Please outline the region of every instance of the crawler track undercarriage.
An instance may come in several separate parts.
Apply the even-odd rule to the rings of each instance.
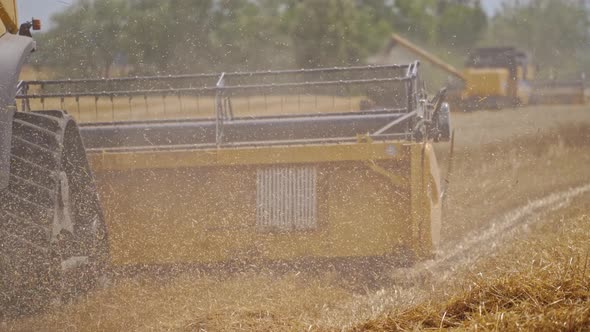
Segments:
[[[3,315],[25,314],[44,307],[48,301],[64,299],[92,285],[107,260],[108,253],[105,226],[94,183],[77,126],[71,117],[60,111],[19,112],[14,115],[9,186],[0,191],[0,218],[2,222],[0,233],[0,303]]]

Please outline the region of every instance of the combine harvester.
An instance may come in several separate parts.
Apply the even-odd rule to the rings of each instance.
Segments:
[[[476,48],[469,54],[462,72],[456,68],[397,34],[393,34],[387,52],[399,45],[427,61],[458,79],[459,83],[450,88],[448,95],[449,102],[455,110],[496,109],[534,104],[585,104],[585,86],[584,79],[564,81],[553,80],[543,81],[535,79],[536,69],[527,53],[512,47],[496,47]]]
[[[444,90],[431,100],[427,99],[416,63],[401,65],[126,78],[21,82],[18,98],[24,111],[60,106],[70,109],[82,124],[81,131],[92,168],[96,176],[109,234],[111,262],[114,266],[177,264],[203,264],[232,261],[285,262],[304,260],[318,261],[378,257],[409,263],[430,257],[439,240],[441,187],[438,166],[430,141],[450,140],[449,108],[444,102]]]
[[[34,312],[56,298],[75,295],[92,285],[105,267],[151,266],[228,262],[326,260],[376,257],[407,264],[431,257],[439,240],[441,193],[439,171],[431,142],[450,140],[449,108],[444,102],[445,90],[429,101],[420,78],[417,64],[280,71],[82,80],[16,82],[25,57],[35,48],[28,29],[35,24],[25,23],[17,36],[15,2],[0,0],[0,62],[0,148],[0,316]],[[97,178],[99,201],[93,175]],[[52,109],[68,109],[70,114]]]

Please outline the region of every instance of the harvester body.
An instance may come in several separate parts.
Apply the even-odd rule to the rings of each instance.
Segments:
[[[585,102],[585,89],[584,80],[557,80],[542,81],[536,80],[536,68],[527,53],[514,47],[487,47],[472,49],[461,71],[441,59],[397,34],[392,34],[389,50],[397,45],[401,46],[436,66],[457,79],[458,83],[452,84],[448,94],[448,99],[454,110],[493,109],[532,104],[580,104]]]
[[[532,91],[531,82],[534,78],[534,66],[530,63],[528,54],[511,47],[491,47],[487,48],[478,48],[473,50],[466,61],[464,70],[465,84],[460,94],[461,101],[469,108],[501,108],[528,104]]]
[[[14,106],[18,78],[20,71],[25,59],[34,47],[34,43],[31,38],[14,35],[18,31],[17,22],[16,2],[12,0],[0,0],[0,112],[0,189],[5,188],[8,184],[9,179],[10,153],[13,115],[16,110]]]
[[[261,72],[126,78],[23,82],[20,106],[26,109],[32,105],[49,108],[52,103],[65,104],[82,123],[81,130],[101,195],[109,232],[112,264],[122,265],[228,262],[234,259],[280,261],[358,257],[388,257],[406,262],[430,257],[438,243],[441,188],[436,159],[430,141],[449,139],[448,107],[443,104],[443,92],[431,101],[427,99],[418,74],[418,62],[407,65],[396,65]]]
[[[100,268],[107,259],[106,235],[97,193],[76,122],[62,111],[52,110],[36,112],[17,112],[15,96],[20,93],[18,82],[21,69],[27,57],[35,47],[30,30],[40,28],[40,22],[36,20],[17,25],[16,1],[0,0],[0,295],[0,318],[31,313],[41,309],[54,300],[74,293],[82,287],[90,286],[98,275]]]

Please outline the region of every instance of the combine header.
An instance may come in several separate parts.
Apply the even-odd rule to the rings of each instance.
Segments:
[[[116,265],[129,265],[222,262],[236,260],[288,261],[311,258],[392,257],[397,260],[410,261],[430,257],[439,238],[441,189],[437,163],[430,141],[449,140],[449,108],[444,102],[444,90],[430,100],[423,89],[416,64],[298,70],[101,79],[20,82],[18,97],[21,110],[65,108],[78,120],[90,163],[96,176],[109,234],[111,262]]]

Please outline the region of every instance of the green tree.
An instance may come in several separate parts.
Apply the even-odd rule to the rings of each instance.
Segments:
[[[39,38],[39,45],[42,51],[33,60],[57,68],[61,68],[68,71],[69,76],[108,76],[116,57],[124,51],[126,42],[125,35],[120,33],[126,27],[127,7],[125,0],[108,0],[98,1],[82,0],[71,6],[65,11],[54,16],[55,28]]]
[[[480,2],[478,1],[471,5],[452,1],[453,2],[441,1],[439,4],[436,34],[436,40],[438,44],[448,45],[453,47],[468,48],[474,45],[479,41],[486,29],[487,25],[487,17],[481,6]]]
[[[396,1],[372,0],[180,0],[78,0],[65,11],[54,17],[54,28],[40,37],[40,45],[45,48],[43,55],[37,57],[38,63],[60,69],[69,76],[109,76],[111,66],[121,58],[134,69],[134,74],[178,73],[229,70],[249,70],[294,67],[311,67],[358,64],[364,62],[367,57],[379,51],[386,43],[393,26],[412,24],[416,31],[430,35],[434,25],[433,20],[420,20],[421,15],[432,18],[431,9],[436,0],[400,0]],[[413,24],[412,17],[421,24]]]
[[[158,0],[134,0],[129,2],[130,10],[128,29],[123,32],[128,42],[128,53],[130,60],[137,68],[138,73],[145,74],[162,72],[167,73],[182,73],[188,71],[208,68],[211,58],[209,36],[213,28],[213,24],[211,16],[213,12],[213,0],[194,1],[185,0],[162,1]]]
[[[495,45],[515,45],[532,53],[536,62],[543,68],[551,67],[562,73],[566,71],[574,72],[584,62],[585,54],[588,49],[589,31],[588,11],[579,1],[564,1],[538,0],[525,2],[515,1],[504,5],[500,11],[492,21],[490,32],[487,43]]]
[[[292,46],[294,51],[296,64],[300,67],[341,66],[362,63],[368,55],[376,51],[382,46],[390,31],[389,27],[385,21],[380,20],[376,22],[367,8],[357,5],[357,1],[347,0],[304,0],[293,5],[286,14],[288,29],[292,39]]]
[[[396,0],[394,11],[395,15],[392,24],[394,30],[408,36],[408,37],[429,43],[435,40],[435,33],[436,29],[438,4],[437,0]]]
[[[276,68],[283,68],[293,65],[292,51],[289,45],[289,37],[282,23],[287,6],[284,2],[273,0],[231,0],[224,2],[215,15],[216,25],[211,34],[211,43],[215,54],[213,65],[221,70],[258,70]]]

